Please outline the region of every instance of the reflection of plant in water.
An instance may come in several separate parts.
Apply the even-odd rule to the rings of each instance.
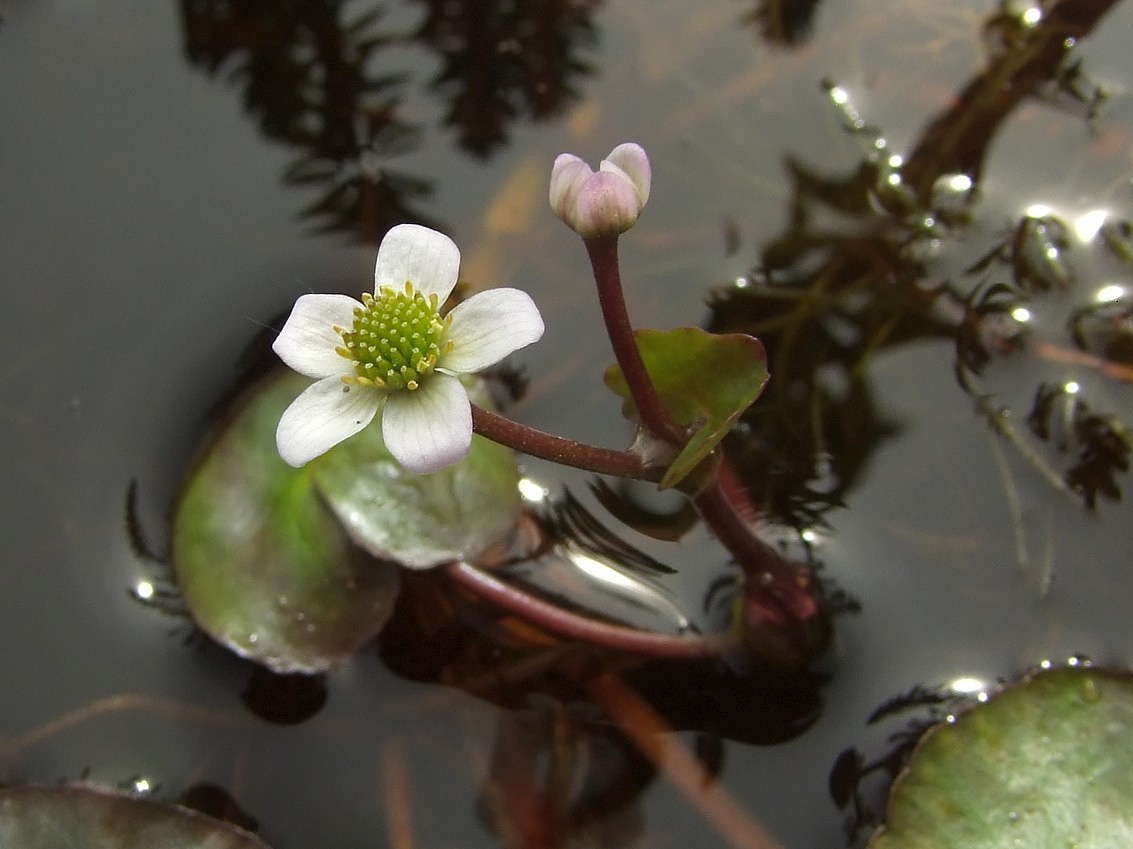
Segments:
[[[426,16],[415,36],[440,54],[443,66],[430,85],[448,101],[445,123],[457,129],[461,146],[479,156],[486,156],[507,141],[508,126],[524,114],[538,120],[560,115],[577,96],[572,80],[592,72],[588,64],[575,56],[577,46],[589,47],[597,40],[592,16],[602,0],[528,0],[519,3],[502,0],[417,0],[426,10]]]
[[[978,183],[986,152],[1002,124],[1027,97],[1048,96],[1057,91],[1083,91],[1083,77],[1071,54],[1076,42],[1088,35],[1117,0],[1062,0],[1045,8],[993,16],[992,21],[1001,35],[1002,48],[991,56],[987,65],[960,93],[952,105],[923,129],[919,142],[901,166],[901,180],[922,208],[931,208],[938,180],[948,174],[961,174]]]
[[[880,237],[864,237],[851,245],[815,244],[804,252],[826,254],[828,263],[815,278],[788,270],[784,275],[768,269],[743,281],[743,286],[719,291],[711,302],[713,313],[709,327],[716,332],[742,331],[757,334],[767,346],[769,359],[776,363],[775,375],[759,405],[746,413],[730,441],[736,466],[754,502],[775,518],[802,529],[819,522],[828,509],[840,505],[879,442],[896,429],[877,409],[864,367],[872,354],[912,339],[943,335],[948,329],[921,311],[903,292],[893,275],[900,273],[900,264],[875,249],[892,250]]]
[[[638,800],[656,777],[656,770],[617,729],[599,720],[594,711],[578,704],[569,705],[544,699],[525,709],[499,712],[492,754],[479,798],[480,814],[498,838],[503,849],[523,849],[534,846],[570,846],[576,841],[612,847],[633,845],[645,825]]]
[[[577,95],[571,81],[590,72],[589,66],[574,55],[577,47],[597,40],[591,18],[599,0],[542,0],[538,3],[462,2],[426,2],[426,18],[415,33],[383,33],[377,29],[383,6],[345,21],[342,2],[318,0],[180,0],[186,51],[189,60],[213,75],[223,70],[242,87],[245,109],[256,118],[264,135],[296,148],[297,156],[284,175],[288,185],[320,187],[320,195],[301,211],[322,231],[352,231],[365,241],[376,242],[393,225],[407,221],[430,223],[418,206],[432,192],[432,181],[390,166],[391,161],[419,146],[420,127],[406,119],[399,99],[409,76],[399,71],[379,71],[382,49],[411,40],[439,52],[444,65],[431,86],[450,101],[445,123],[458,128],[461,147],[484,157],[505,141],[510,123],[525,117],[540,120],[560,114]]]
[[[844,90],[831,83],[827,88],[848,133],[861,139],[866,159],[845,178],[820,175],[796,160],[787,161],[795,188],[788,230],[765,245],[760,266],[736,285],[716,293],[710,327],[717,331],[739,330],[758,335],[767,347],[775,375],[759,404],[747,411],[732,438],[732,455],[755,501],[795,527],[806,528],[841,501],[878,441],[894,430],[877,412],[865,374],[870,355],[916,338],[954,338],[960,383],[977,397],[993,425],[1035,462],[1045,463],[998,412],[978,379],[993,361],[1021,350],[1046,360],[1082,362],[1111,377],[1128,380],[1133,374],[1120,360],[1131,335],[1126,300],[1078,309],[1067,323],[1082,357],[1049,342],[1028,345],[1025,303],[1065,291],[1076,279],[1069,255],[1073,230],[1050,210],[1030,209],[988,253],[971,263],[964,282],[931,282],[931,257],[945,240],[958,238],[973,214],[973,202],[988,145],[1013,109],[1027,96],[1082,102],[1089,121],[1100,98],[1070,51],[1074,40],[1088,34],[1112,2],[1099,0],[1087,3],[1056,3],[1039,18],[1001,14],[992,19],[1003,45],[945,113],[929,123],[908,158],[893,154],[880,132],[857,113]],[[1031,431],[1046,442],[1054,405],[1066,415],[1057,448],[1073,457],[1065,472],[1048,471],[1047,478],[1080,494],[1091,507],[1098,497],[1119,498],[1117,473],[1129,467],[1129,432],[1114,416],[1097,412],[1079,396],[1067,402],[1063,386],[1038,392]],[[1126,225],[1107,220],[1100,233],[1113,254],[1121,258]],[[844,223],[839,230],[824,230],[814,223],[823,209],[835,211]]]
[[[745,15],[744,20],[758,27],[761,37],[769,43],[787,46],[797,46],[809,37],[813,24],[813,17],[821,0],[760,0],[755,9]]]
[[[1095,413],[1078,397],[1078,393],[1063,386],[1042,383],[1037,390],[1032,410],[1027,419],[1028,428],[1041,440],[1055,445],[1060,453],[1073,456],[1073,463],[1065,472],[1066,485],[1080,494],[1089,507],[1094,507],[1099,495],[1111,500],[1120,501],[1121,493],[1116,477],[1118,472],[1128,470],[1132,443],[1129,433],[1115,416]]]
[[[736,673],[712,660],[647,662],[624,655],[616,658],[595,656],[592,646],[533,632],[525,621],[481,604],[436,570],[406,575],[405,598],[383,633],[380,653],[391,670],[414,680],[438,681],[484,698],[503,708],[480,796],[480,811],[506,846],[571,846],[582,835],[602,834],[613,845],[622,845],[623,829],[636,823],[638,798],[661,772],[672,782],[694,782],[692,804],[707,807],[727,797],[721,783],[712,780],[721,769],[727,739],[754,745],[773,745],[797,738],[816,722],[823,706],[817,691],[824,678],[805,672],[783,678]],[[695,731],[693,747],[686,747],[676,731]],[[533,838],[553,827],[555,839],[539,842]],[[738,845],[773,845],[752,840]],[[749,822],[740,825],[750,832],[757,828]]]
[[[242,85],[245,108],[256,117],[265,135],[295,147],[299,155],[286,174],[287,183],[327,185],[321,196],[304,210],[304,217],[316,219],[322,229],[355,231],[366,241],[375,241],[392,225],[406,220],[425,221],[414,205],[431,191],[431,182],[388,167],[385,161],[417,146],[417,129],[401,117],[398,91],[405,81],[403,74],[375,74],[371,67],[379,50],[394,40],[375,31],[380,11],[371,12],[350,21],[341,20],[341,3],[304,0],[235,0],[181,0],[186,55],[213,75],[228,67],[229,77]]]
[[[1078,494],[1089,508],[1095,507],[1099,496],[1116,502],[1122,498],[1117,474],[1128,470],[1133,443],[1128,425],[1112,413],[1096,411],[1083,396],[1083,386],[1076,380],[1040,381],[1025,423],[1034,437],[1054,450],[1055,457],[1047,457],[1026,443],[1024,435],[1009,423],[1006,406],[997,406],[982,387],[984,374],[997,357],[1031,354],[1058,363],[1075,365],[1121,382],[1133,381],[1133,371],[1122,355],[1133,337],[1133,328],[1128,321],[1128,293],[1122,287],[1104,286],[1095,293],[1096,303],[1074,310],[1063,324],[1069,344],[1047,340],[1030,325],[1033,310],[1047,298],[1078,287],[1072,264],[1070,228],[1056,216],[1048,213],[1024,216],[997,247],[967,272],[984,280],[967,298],[967,317],[957,336],[957,374],[964,388],[975,395],[994,429],[1018,446],[1023,455],[1054,487]],[[1060,457],[1065,467],[1057,469]]]

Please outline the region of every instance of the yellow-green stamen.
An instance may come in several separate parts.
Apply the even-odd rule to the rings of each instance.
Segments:
[[[355,375],[345,380],[392,390],[417,389],[421,380],[433,371],[445,345],[444,337],[450,322],[438,314],[438,299],[436,293],[428,296],[414,290],[412,284],[407,281],[403,292],[383,286],[375,296],[367,293],[362,296],[363,306],[354,309],[354,320],[351,329],[336,328],[343,338],[343,346],[336,351],[354,362]]]

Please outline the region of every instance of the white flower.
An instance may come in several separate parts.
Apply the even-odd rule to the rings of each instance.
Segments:
[[[565,153],[559,155],[553,165],[550,182],[550,203],[554,213],[584,239],[619,235],[634,225],[648,200],[651,180],[651,169],[647,155],[641,145],[625,143],[615,147],[595,172],[579,157]]]
[[[311,294],[300,296],[272,348],[290,368],[317,380],[294,400],[281,417],[276,435],[279,454],[291,466],[300,467],[367,426],[381,409],[382,436],[389,451],[405,468],[417,473],[429,473],[464,458],[470,447],[472,431],[470,400],[457,374],[477,372],[540,338],[545,328],[538,309],[526,293],[509,287],[483,291],[463,302],[442,318],[438,311],[457,283],[460,251],[447,236],[422,226],[405,224],[391,228],[378,248],[374,295],[364,294],[361,302],[345,295]]]

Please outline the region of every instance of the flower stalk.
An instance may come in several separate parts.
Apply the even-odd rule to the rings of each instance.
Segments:
[[[532,428],[473,404],[472,409],[472,424],[474,432],[517,451],[559,464],[601,474],[656,482],[661,479],[664,469],[649,464],[635,453],[604,448],[572,440]]]
[[[597,286],[598,297],[606,329],[615,356],[621,369],[643,425],[653,436],[677,446],[682,446],[687,439],[686,431],[676,423],[665,408],[647,371],[635,339],[626,304],[621,279],[618,252],[618,236],[597,237],[584,240]]]
[[[665,407],[641,356],[625,301],[618,254],[618,237],[635,223],[649,195],[651,171],[643,150],[637,145],[619,145],[594,173],[578,158],[565,153],[556,160],[551,179],[551,205],[558,216],[582,237],[591,265],[607,334],[642,426],[647,433],[680,449],[688,443],[689,435]],[[708,482],[698,479],[691,499],[701,519],[733,557],[744,573],[743,631],[751,641],[767,641],[780,657],[798,649],[804,653],[824,641],[825,626],[815,582],[809,571],[789,562],[759,538],[738,511],[718,479],[719,464],[706,460],[703,464]]]

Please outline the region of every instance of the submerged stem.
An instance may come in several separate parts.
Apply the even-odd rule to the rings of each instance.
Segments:
[[[449,577],[486,600],[556,634],[606,648],[664,659],[695,659],[716,657],[735,640],[727,635],[700,636],[696,635],[674,635],[639,630],[575,614],[537,598],[512,585],[503,582],[479,568],[462,561],[455,561],[443,567]]]

